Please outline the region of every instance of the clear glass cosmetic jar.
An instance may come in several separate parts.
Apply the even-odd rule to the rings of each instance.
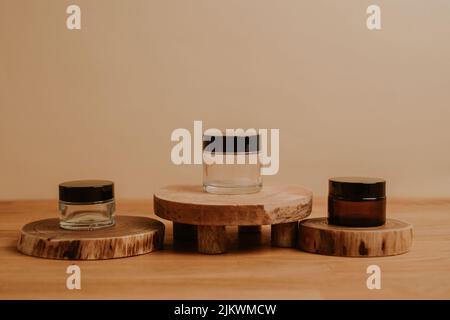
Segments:
[[[383,225],[386,220],[386,207],[385,180],[379,178],[357,177],[338,177],[329,179],[328,214],[328,220],[330,224],[343,226],[356,227],[370,227]]]
[[[260,147],[260,136],[256,134],[254,135],[231,136],[229,135],[203,135],[203,186],[205,191],[217,194],[239,194],[254,193],[260,191],[262,187],[261,165],[259,157]]]
[[[114,189],[114,182],[103,180],[79,180],[66,182],[59,184],[59,200],[60,222],[60,227],[64,229],[75,230],[91,230],[109,227],[115,224],[114,214],[115,210]]]

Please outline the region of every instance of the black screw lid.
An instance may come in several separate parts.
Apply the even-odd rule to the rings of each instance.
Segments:
[[[380,178],[360,177],[337,177],[329,179],[329,196],[340,198],[346,200],[359,200],[382,199],[386,197],[385,190],[385,180]]]
[[[114,198],[114,184],[112,181],[104,180],[79,180],[75,181],[70,181],[59,184],[59,197],[60,201],[81,203],[105,201],[110,200]]]
[[[241,135],[243,136],[235,135],[203,135],[203,151],[214,152],[234,153],[241,152],[260,152],[260,135],[256,134],[257,135]],[[221,143],[216,142],[218,139]]]

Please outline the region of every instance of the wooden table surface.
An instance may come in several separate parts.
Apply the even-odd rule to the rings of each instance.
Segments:
[[[0,299],[88,299],[92,298],[119,299],[348,299],[450,299],[450,199],[423,200],[403,199],[388,202],[388,216],[410,222],[414,225],[414,238],[412,250],[405,255],[379,258],[348,258],[323,256],[305,253],[295,249],[271,248],[270,243],[270,229],[264,226],[259,247],[245,246],[239,241],[236,227],[228,230],[231,250],[228,254],[210,256],[199,254],[188,250],[174,251],[172,247],[172,232],[170,222],[166,223],[166,245],[164,250],[137,257],[102,261],[68,261],[40,259],[23,255],[15,250],[20,227],[30,221],[57,216],[56,201],[0,201]],[[118,201],[118,214],[153,216],[151,199],[134,201]],[[81,290],[67,290],[66,285],[66,267],[76,263],[81,269]],[[366,268],[372,264],[379,265],[382,273],[380,290],[368,290],[366,284]],[[325,201],[315,199],[312,217],[326,215]]]

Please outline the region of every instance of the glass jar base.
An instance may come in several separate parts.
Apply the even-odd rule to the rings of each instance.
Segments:
[[[60,221],[60,226],[62,229],[71,230],[89,230],[87,231],[101,229],[111,227],[115,225],[115,221],[113,218],[112,220],[100,221],[91,222],[79,223],[81,222]]]
[[[234,187],[228,186],[207,185],[203,185],[204,190],[209,193],[216,194],[230,195],[241,194],[248,194],[255,193],[259,192],[262,188],[262,185],[242,186],[232,186]]]

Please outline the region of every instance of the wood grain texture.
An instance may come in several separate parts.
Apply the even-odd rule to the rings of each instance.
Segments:
[[[277,224],[271,226],[271,241],[273,246],[280,247],[297,247],[298,226],[298,222],[289,222],[291,223]]]
[[[388,218],[384,226],[361,228],[337,226],[328,224],[327,218],[316,218],[302,221],[299,225],[299,248],[307,252],[348,257],[379,257],[397,255],[408,252],[412,244],[413,236],[413,229],[411,224],[401,221]]]
[[[161,222],[149,218],[129,216],[116,216],[116,226],[107,228],[89,231],[72,231],[59,228],[59,219],[55,218],[35,221],[25,225],[21,231],[17,246],[18,250],[25,254],[37,257],[53,259],[86,260],[91,260],[121,258],[139,255],[151,252],[162,248],[163,243],[165,226]]]
[[[201,225],[203,226],[198,226],[198,252],[206,254],[218,254],[226,252],[226,241],[227,243],[226,226],[205,226]]]
[[[240,247],[240,237],[235,226],[227,228],[228,235],[227,254],[213,256],[198,254],[195,249],[181,252],[173,250],[171,222],[165,221],[166,233],[164,250],[160,250],[144,255],[123,259],[76,261],[82,272],[82,290],[66,290],[66,268],[74,262],[63,260],[40,259],[24,255],[17,251],[16,246],[21,227],[30,221],[58,217],[56,201],[0,201],[0,299],[233,299],[450,299],[450,199],[390,199],[388,203],[388,217],[410,222],[414,227],[414,240],[410,251],[406,254],[386,257],[350,258],[312,254],[291,248],[275,248],[271,246],[270,226],[263,226],[258,246],[245,249]],[[153,217],[152,199],[132,200],[117,200],[117,211],[128,215]],[[370,264],[377,264],[382,270],[382,290],[368,290],[366,286],[367,275],[366,270]],[[322,217],[327,215],[326,198],[315,198],[311,217]]]
[[[193,185],[176,185],[163,188],[154,194],[154,209],[157,216],[174,222],[197,225],[221,226],[264,225],[298,221],[310,215],[312,207],[312,193],[304,188],[291,186],[284,187],[276,186],[268,186],[263,188],[261,192],[243,195],[217,195],[204,192],[201,186]]]

